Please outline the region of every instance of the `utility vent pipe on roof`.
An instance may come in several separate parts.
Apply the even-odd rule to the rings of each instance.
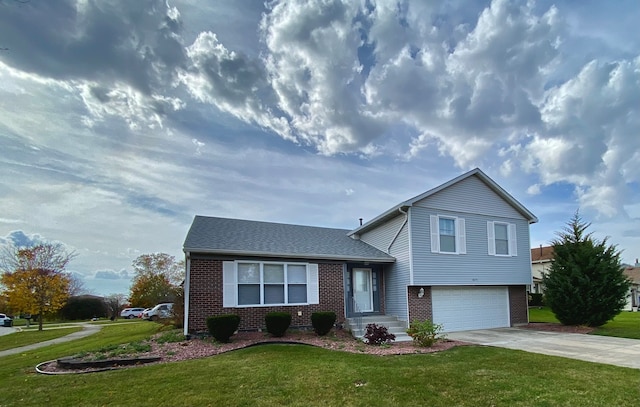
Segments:
[[[359,218],[359,223],[361,227],[363,224],[363,218]]]

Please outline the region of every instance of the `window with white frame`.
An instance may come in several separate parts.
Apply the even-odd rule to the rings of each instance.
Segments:
[[[512,223],[488,221],[487,224],[488,248],[488,254],[496,256],[517,256],[517,242],[516,225]]]
[[[466,254],[466,243],[465,220],[459,217],[432,215],[430,217],[431,239],[431,251],[435,253]]]
[[[244,306],[255,306],[301,304],[307,304],[318,303],[318,264],[283,262],[269,262],[237,261],[235,262],[223,262],[223,306],[227,307]]]

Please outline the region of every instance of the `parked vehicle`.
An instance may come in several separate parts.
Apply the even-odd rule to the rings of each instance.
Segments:
[[[142,317],[143,319],[148,320],[155,321],[159,319],[168,318],[171,316],[172,309],[173,307],[173,303],[161,303],[152,308],[151,310],[143,312]]]
[[[143,312],[138,315],[138,318],[143,318],[145,312],[147,312],[151,310],[153,308],[145,308]]]
[[[7,327],[11,327],[13,324],[13,320],[12,318],[5,314],[0,313],[0,326]]]
[[[139,317],[145,310],[144,308],[126,308],[121,311],[120,316],[123,318],[131,319]]]

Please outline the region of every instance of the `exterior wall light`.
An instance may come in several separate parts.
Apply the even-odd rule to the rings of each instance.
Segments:
[[[421,287],[418,292],[418,298],[423,298],[425,292],[423,287]]]

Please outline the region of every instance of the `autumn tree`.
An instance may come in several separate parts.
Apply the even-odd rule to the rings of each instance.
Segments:
[[[129,301],[133,306],[146,307],[151,307],[162,302],[171,302],[175,301],[177,291],[184,278],[185,272],[183,261],[176,262],[175,257],[164,253],[155,253],[142,255],[135,259],[132,265],[135,273],[130,291]]]
[[[629,289],[629,282],[623,272],[620,262],[620,253],[614,245],[609,245],[606,238],[601,241],[594,238],[591,233],[585,233],[590,224],[583,222],[577,211],[564,229],[553,242],[554,258],[549,271],[543,278],[545,289],[545,301],[560,322],[566,325],[577,325],[600,326],[612,319],[623,309]]]
[[[12,309],[25,313],[35,314],[39,315],[39,330],[42,330],[43,315],[57,311],[65,305],[68,295],[70,279],[65,269],[71,259],[77,255],[73,252],[68,252],[61,243],[42,243],[31,247],[23,247],[5,246],[0,254],[0,269],[3,273],[0,280],[9,304]]]

